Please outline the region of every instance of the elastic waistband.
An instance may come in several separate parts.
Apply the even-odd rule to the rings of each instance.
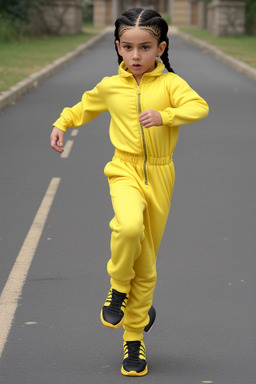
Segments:
[[[126,152],[121,151],[117,149],[116,148],[114,155],[114,157],[118,158],[125,161],[135,164],[144,164],[145,160],[145,156],[143,155],[139,155],[133,154]],[[148,156],[147,159],[147,164],[150,165],[166,165],[170,164],[173,160],[172,155],[170,155],[166,157],[156,157]]]

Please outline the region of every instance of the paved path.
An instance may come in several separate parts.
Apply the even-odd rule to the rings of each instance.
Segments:
[[[109,256],[109,235],[108,223],[112,216],[107,181],[103,175],[104,164],[111,158],[113,150],[108,140],[108,114],[103,114],[85,128],[69,132],[66,139],[70,144],[71,150],[67,158],[62,158],[49,148],[50,126],[63,106],[74,104],[85,89],[89,89],[104,76],[115,74],[117,67],[112,38],[110,34],[105,40],[28,94],[0,116],[0,261],[0,327],[1,349],[0,375],[2,384],[39,384],[122,383],[128,380],[120,374],[122,355],[122,332],[109,330],[101,325],[99,315],[109,284],[105,267]],[[153,383],[196,384],[200,383],[229,384],[255,384],[256,313],[255,306],[256,281],[255,194],[256,185],[255,114],[256,84],[207,54],[174,37],[171,43],[171,60],[176,72],[186,79],[209,103],[211,112],[207,119],[197,124],[181,127],[178,145],[175,152],[176,182],[170,215],[158,258],[158,283],[155,295],[157,322],[151,334],[145,337],[150,374],[139,380],[148,384]],[[15,304],[23,286],[22,294],[17,309]],[[131,378],[131,383],[139,379]]]

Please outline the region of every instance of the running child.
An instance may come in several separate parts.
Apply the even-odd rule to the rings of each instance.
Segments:
[[[157,254],[168,216],[175,179],[173,152],[177,142],[180,125],[193,123],[206,117],[208,113],[207,103],[180,77],[171,68],[168,55],[169,44],[168,33],[168,25],[158,12],[151,9],[134,8],[126,11],[115,21],[115,44],[119,65],[118,74],[110,77],[105,77],[91,90],[85,91],[80,102],[71,108],[64,108],[60,117],[55,123],[51,136],[51,146],[58,152],[63,152],[64,133],[69,128],[81,126],[95,118],[101,113],[108,110],[111,116],[110,129],[110,139],[115,149],[114,157],[106,166],[104,172],[108,179],[114,214],[110,224],[112,230],[110,246],[111,255],[107,265],[107,270],[110,277],[110,289],[101,311],[101,320],[104,325],[115,329],[123,325],[124,330],[123,339],[124,356],[121,371],[124,376],[143,376],[148,372],[142,331],[148,331],[154,323],[156,313],[152,303],[157,276],[156,267]]]

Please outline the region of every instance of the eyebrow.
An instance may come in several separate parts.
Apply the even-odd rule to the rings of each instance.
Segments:
[[[145,42],[141,42],[138,44],[152,44],[152,42],[151,41],[147,41]],[[123,41],[122,40],[121,44],[133,44],[131,42]]]

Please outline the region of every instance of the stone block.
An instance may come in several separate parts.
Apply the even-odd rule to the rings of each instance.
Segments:
[[[209,32],[213,35],[218,37],[225,36],[236,36],[241,35],[245,33],[245,2],[241,1],[232,1],[214,0],[208,5],[207,12],[207,24]]]

